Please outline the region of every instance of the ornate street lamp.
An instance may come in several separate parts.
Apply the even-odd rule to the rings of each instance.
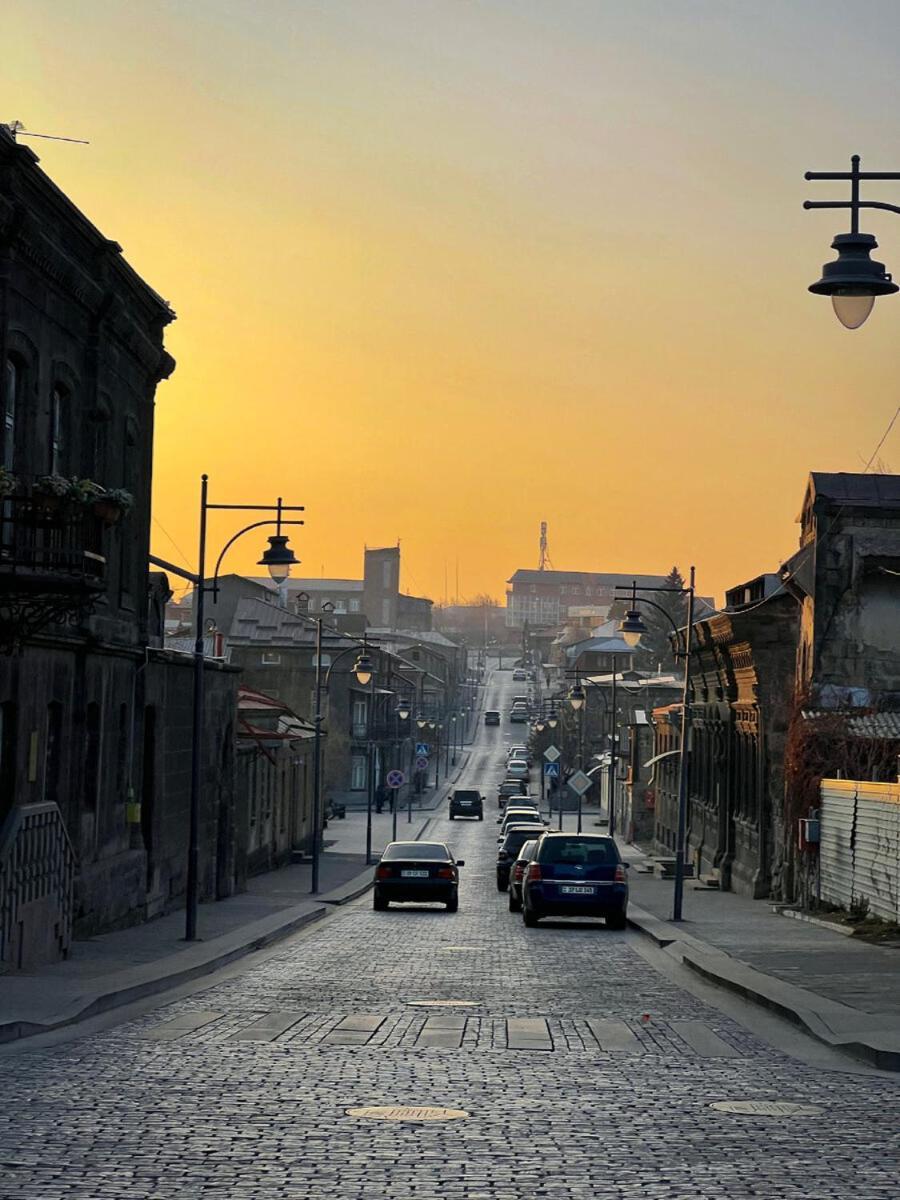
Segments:
[[[569,692],[568,700],[571,707],[576,712],[582,708],[585,702],[585,695],[584,690],[578,681]]]
[[[298,565],[299,561],[294,554],[293,550],[287,545],[288,539],[286,535],[276,534],[269,537],[269,546],[264,552],[257,565],[264,566],[268,569],[270,576],[274,582],[281,583],[289,576],[292,566]]]
[[[639,611],[634,608],[627,611],[626,616],[620,623],[619,630],[626,644],[631,647],[636,647],[641,639],[648,631]]]
[[[805,172],[806,180],[848,180],[851,184],[851,199],[847,201],[804,201],[804,209],[831,208],[849,208],[851,212],[851,229],[849,233],[835,235],[831,247],[838,252],[837,260],[824,264],[821,278],[808,288],[811,293],[831,296],[835,314],[847,329],[857,329],[867,320],[878,296],[893,294],[900,290],[883,264],[870,258],[871,251],[877,249],[877,241],[873,235],[859,232],[859,208],[875,208],[900,213],[900,207],[883,202],[859,200],[859,180],[900,180],[900,173],[859,171],[860,157],[854,154],[851,159],[851,172]]]

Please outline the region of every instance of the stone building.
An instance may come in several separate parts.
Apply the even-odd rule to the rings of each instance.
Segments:
[[[175,364],[163,347],[163,331],[175,314],[127,264],[118,245],[102,235],[40,169],[36,155],[0,126],[0,587],[0,752],[0,961],[15,967],[67,952],[73,929],[85,934],[131,923],[178,903],[184,889],[190,756],[190,660],[161,649],[167,587],[162,577],[148,578],[154,395]],[[202,880],[206,894],[223,894],[234,886],[234,854],[220,831],[233,825],[231,776],[235,672],[223,664],[210,664],[205,737]]]

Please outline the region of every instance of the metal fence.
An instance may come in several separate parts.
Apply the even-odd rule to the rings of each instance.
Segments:
[[[0,833],[0,963],[8,967],[17,968],[63,957],[68,953],[72,931],[75,855],[56,803],[42,802],[13,807]]]
[[[881,918],[900,922],[900,784],[844,780],[822,780],[821,791],[820,891],[822,900],[847,908],[867,900],[869,912]]]

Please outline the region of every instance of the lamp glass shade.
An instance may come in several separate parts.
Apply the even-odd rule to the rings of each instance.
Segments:
[[[867,320],[873,309],[876,297],[871,294],[835,293],[831,297],[834,311],[838,319],[844,327],[851,330],[859,328]]]
[[[398,707],[397,712],[398,717],[402,720],[407,720],[410,714],[410,706],[401,702]]]
[[[299,563],[292,549],[287,545],[288,539],[286,535],[276,534],[269,537],[269,546],[264,552],[257,565],[265,566],[274,582],[282,582],[288,577],[292,566]]]
[[[635,647],[640,643],[641,634],[632,630],[622,631],[622,637],[628,647]]]
[[[647,632],[647,628],[638,609],[631,609],[626,614],[625,618],[620,622],[619,631],[626,644],[630,647],[636,647],[641,637]]]
[[[354,666],[353,670],[359,685],[364,686],[369,684],[373,675],[373,666],[370,656],[364,651],[359,654]]]
[[[558,719],[555,717],[551,717],[547,723],[550,729],[555,729],[558,724]]]
[[[543,732],[545,727],[543,723],[536,723],[535,728],[536,732],[540,733]]]

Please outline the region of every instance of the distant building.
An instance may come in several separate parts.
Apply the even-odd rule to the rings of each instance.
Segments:
[[[509,628],[556,626],[564,622],[570,609],[588,606],[611,606],[616,599],[622,599],[624,593],[616,590],[617,585],[628,587],[636,580],[638,587],[662,586],[666,585],[666,576],[518,569],[508,581],[506,623]]]

